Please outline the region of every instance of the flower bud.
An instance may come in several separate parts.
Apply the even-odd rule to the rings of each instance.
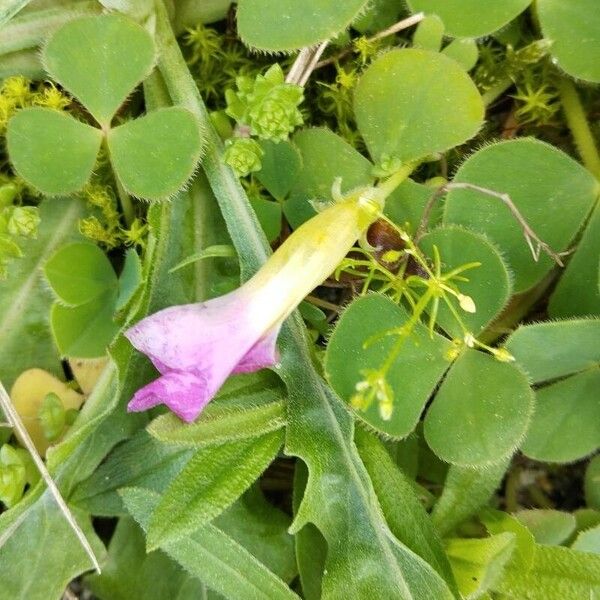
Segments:
[[[16,207],[13,209],[8,221],[8,232],[13,235],[19,235],[25,237],[35,238],[40,221],[38,210],[36,207],[28,207]]]
[[[231,138],[227,143],[223,158],[226,163],[232,168],[238,177],[245,176],[252,172],[259,171],[262,167],[261,159],[264,154],[264,152],[260,146],[256,141],[249,138]]]

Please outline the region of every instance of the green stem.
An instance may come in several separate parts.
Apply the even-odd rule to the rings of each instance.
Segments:
[[[113,170],[113,178],[121,207],[125,221],[125,222],[130,227],[135,218],[135,211],[130,197],[121,184],[115,172]],[[110,157],[110,152],[107,141],[106,135],[104,135],[102,143],[104,151],[105,151],[107,156]]]
[[[507,78],[502,79],[482,95],[483,102],[486,107],[490,105],[513,85],[514,82],[509,77],[505,77]]]
[[[381,192],[384,198],[386,198],[394,192],[396,188],[406,180],[415,169],[418,163],[407,163],[402,166],[386,180],[380,183],[377,187]]]
[[[584,165],[596,178],[600,179],[600,156],[583,107],[578,93],[573,83],[569,79],[562,77],[558,83],[558,87],[561,101],[567,122]]]

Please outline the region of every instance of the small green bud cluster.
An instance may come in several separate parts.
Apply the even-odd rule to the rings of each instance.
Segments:
[[[252,172],[260,171],[262,167],[261,159],[264,154],[263,150],[258,142],[251,138],[234,137],[226,141],[224,157],[224,161],[232,168],[238,177],[242,177]]]
[[[36,238],[40,220],[38,208],[30,206],[20,206],[13,204],[18,195],[18,189],[15,183],[10,182],[0,186],[0,279],[6,279],[9,260],[23,256],[23,252],[18,242],[18,238]]]
[[[224,159],[235,171],[239,177],[260,170],[263,152],[259,145],[252,137],[277,142],[287,140],[295,128],[303,124],[303,117],[298,107],[303,100],[303,89],[297,85],[286,83],[283,71],[278,64],[273,64],[264,75],[259,75],[255,78],[241,76],[236,79],[236,91],[228,89],[225,95],[227,103],[226,114],[237,122],[237,134],[227,145]]]
[[[379,414],[382,419],[387,421],[391,419],[393,412],[393,390],[387,381],[384,373],[380,370],[369,370],[361,372],[365,378],[357,383],[355,387],[355,393],[352,397],[350,403],[355,410],[362,411],[366,411],[374,401],[377,402]]]
[[[60,438],[64,432],[66,427],[72,425],[78,413],[75,409],[66,410],[60,397],[54,393],[49,393],[44,398],[38,412],[38,417],[44,435],[48,441],[53,442]]]
[[[0,449],[0,502],[4,504],[7,508],[11,508],[20,500],[23,495],[25,487],[28,483],[31,487],[39,480],[40,476],[30,455],[24,449],[16,448],[8,444],[4,444]]]

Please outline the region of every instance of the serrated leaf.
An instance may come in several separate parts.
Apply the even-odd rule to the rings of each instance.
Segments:
[[[389,298],[378,295],[370,295],[354,301],[343,314],[330,338],[325,357],[325,371],[332,386],[345,401],[349,402],[356,392],[356,385],[365,379],[365,369],[381,369],[397,340],[397,336],[384,336],[385,332],[404,325],[409,317],[405,309],[394,304]],[[356,415],[378,431],[397,438],[404,437],[414,430],[427,401],[449,364],[443,355],[451,343],[437,334],[431,339],[425,327],[419,324],[407,341],[388,372],[386,379],[394,394],[393,412],[389,421],[381,418],[376,400],[366,411],[357,411]],[[365,347],[365,343],[375,336],[380,338]]]
[[[39,208],[41,220],[37,239],[28,241],[23,257],[10,265],[8,280],[2,283],[2,291],[0,295],[0,338],[2,342],[2,350],[0,354],[0,369],[3,383],[8,389],[22,371],[35,366],[56,374],[62,373],[59,356],[52,339],[48,322],[48,313],[53,301],[52,296],[43,278],[42,267],[48,259],[62,244],[80,238],[77,229],[77,221],[84,215],[84,204],[76,199],[65,199],[61,201],[61,209],[57,210],[55,200],[46,200],[41,203]]]
[[[61,303],[72,306],[84,304],[107,292],[115,290],[117,285],[117,277],[110,262],[102,250],[94,244],[83,242],[75,242],[63,246],[47,261],[44,267],[44,273],[53,291],[59,298]]]
[[[165,199],[179,191],[193,174],[200,156],[202,148],[198,123],[189,111],[180,107],[171,107],[157,110],[108,131],[107,138],[112,165],[123,187],[132,195],[151,200]]]
[[[442,273],[449,272],[468,263],[480,263],[480,266],[464,271],[461,275],[469,280],[456,282],[459,292],[472,298],[475,304],[476,312],[470,313],[461,310],[454,298],[450,298],[468,330],[476,336],[494,319],[498,316],[510,298],[512,287],[508,270],[497,250],[482,236],[463,229],[446,227],[437,229],[423,237],[419,243],[422,250],[432,259],[434,245],[438,249],[442,265]],[[437,323],[453,336],[461,339],[463,331],[450,310],[445,303],[440,302]]]
[[[294,137],[294,144],[299,149],[302,159],[302,167],[284,207],[285,216],[292,227],[296,228],[316,213],[309,201],[314,200],[330,200],[332,187],[335,179],[341,177],[342,192],[346,192],[354,188],[371,184],[373,180],[371,174],[372,164],[341,137],[329,130],[321,128],[312,128],[298,132]]]
[[[108,126],[118,108],[137,85],[148,76],[154,65],[155,49],[151,35],[134,21],[118,14],[110,14],[96,17],[85,17],[68,22],[55,32],[43,49],[43,63],[50,76],[77,97],[103,127]]]
[[[438,53],[419,49],[401,49],[388,52],[373,61],[358,82],[354,97],[354,107],[358,127],[364,138],[373,160],[378,163],[387,156],[406,162],[424,158],[428,155],[447,150],[464,142],[474,136],[482,125],[484,113],[483,101],[473,82],[461,67],[453,60]],[[454,110],[447,112],[446,107],[452,105]],[[440,97],[446,98],[444,103],[439,102]]]
[[[524,436],[530,421],[534,404],[533,393],[524,374],[511,364],[500,362],[490,355],[468,349],[460,355],[447,374],[425,418],[424,431],[426,440],[434,452],[445,461],[462,466],[482,466],[496,463],[514,452]]]
[[[600,386],[600,368],[593,368],[537,390],[536,395],[536,409],[524,442],[522,446],[523,453],[532,458],[552,462],[570,462],[580,459],[593,452],[600,446],[600,399],[598,393]]]
[[[478,151],[465,161],[457,172],[454,181],[470,183],[500,193],[508,194],[526,221],[536,234],[556,252],[566,250],[581,227],[598,193],[598,182],[587,170],[556,148],[533,139],[520,139],[492,144]],[[452,190],[446,198],[444,222],[458,224],[487,235],[501,250],[508,265],[514,273],[514,292],[519,293],[537,284],[555,263],[544,253],[535,261],[521,228],[507,206],[497,199],[473,190]]]
[[[454,578],[440,539],[430,519],[415,492],[413,486],[393,462],[387,451],[374,435],[358,428],[355,433],[355,438],[359,452],[373,482],[374,488],[389,526],[396,537],[410,549],[431,565],[445,580],[452,589],[456,590]]]
[[[260,171],[255,176],[275,199],[282,201],[290,191],[302,167],[302,159],[298,148],[290,142],[286,141],[282,141],[278,143],[268,140],[261,140],[259,143],[264,153],[261,159],[262,167]]]
[[[515,513],[515,517],[524,525],[526,526],[535,538],[536,543],[546,545],[559,545],[569,538],[576,528],[576,522],[575,518],[572,514],[556,510],[540,509],[533,509],[531,510],[522,510]]]
[[[520,327],[510,335],[505,344],[507,349],[515,358],[517,362],[527,373],[532,383],[536,384],[579,372],[593,367],[600,362],[600,319],[587,319],[585,320],[571,320],[537,323]]]
[[[150,521],[148,529],[147,543],[150,548],[155,548],[177,540],[210,522],[243,493],[260,475],[274,458],[282,444],[283,436],[281,432],[275,431],[256,438],[235,441],[200,450],[192,457],[186,466],[165,491]]]
[[[331,0],[304,0],[301,4],[295,0],[240,0],[237,14],[238,32],[244,43],[253,48],[270,51],[290,51],[307,46],[311,46],[334,37],[345,29],[367,4],[369,0],[347,0],[342,3]]]
[[[559,0],[539,0],[536,4],[537,11],[543,35],[552,42],[550,51],[557,65],[573,77],[592,82],[600,82],[600,18],[595,0],[570,0],[566,2]]]
[[[117,294],[117,290],[109,290],[89,302],[73,307],[67,307],[57,303],[51,309],[51,324],[54,337],[61,356],[80,358],[96,358],[106,354],[107,348],[120,328],[113,320]]]
[[[532,0],[502,0],[502,2],[481,2],[481,0],[406,0],[409,6],[413,12],[422,11],[428,14],[436,14],[443,20],[447,34],[456,37],[479,37],[493,33],[504,26],[526,9]]]
[[[33,107],[20,110],[10,119],[7,131],[7,144],[9,156],[12,164],[19,175],[35,188],[48,195],[58,195],[67,194],[80,190],[88,180],[92,172],[102,139],[102,131],[76,120],[70,115],[47,108]]]
[[[290,600],[299,598],[285,584],[242,546],[220,529],[209,523],[192,534],[177,541],[164,543],[162,550],[181,565],[187,571],[227,598],[234,600]],[[134,518],[147,530],[149,518],[160,499],[160,495],[137,488],[128,488],[122,491],[122,496],[127,508]],[[227,577],[222,576],[227,572]]]

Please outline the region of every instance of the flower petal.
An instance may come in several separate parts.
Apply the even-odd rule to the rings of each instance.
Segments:
[[[276,342],[282,324],[279,324],[253,346],[247,354],[242,357],[232,372],[235,373],[248,373],[256,371],[260,369],[270,367],[277,363],[279,359],[279,354],[276,347]]]
[[[200,413],[216,392],[220,384],[216,388],[201,376],[197,374],[186,372],[172,371],[160,377],[136,392],[133,398],[128,405],[128,412],[135,412],[147,410],[160,404],[164,404],[182,419],[187,422],[193,421]]]

